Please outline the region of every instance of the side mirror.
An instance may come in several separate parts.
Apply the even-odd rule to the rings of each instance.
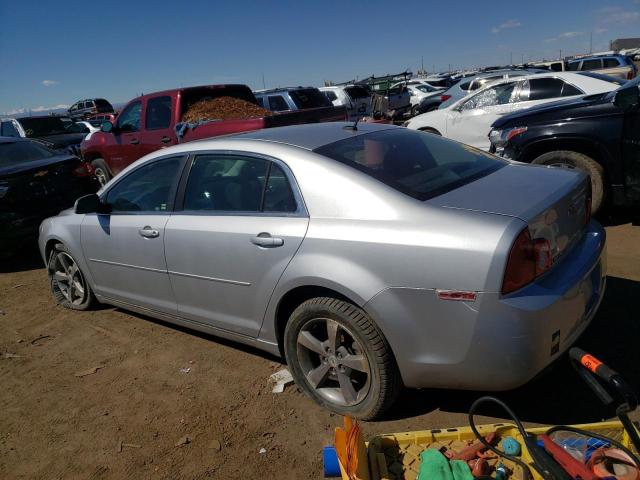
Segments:
[[[623,109],[627,109],[638,104],[639,102],[639,94],[640,92],[637,86],[635,85],[629,88],[625,88],[618,90],[614,98],[614,105]]]
[[[105,133],[109,133],[113,131],[114,129],[114,125],[110,121],[106,121],[101,124],[101,131]]]
[[[78,199],[75,203],[74,210],[76,214],[83,214],[92,213],[107,214],[111,212],[111,206],[102,202],[97,194],[89,194]]]

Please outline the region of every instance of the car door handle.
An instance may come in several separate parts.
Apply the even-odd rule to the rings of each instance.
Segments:
[[[284,243],[284,239],[276,237],[272,237],[268,232],[262,232],[256,236],[251,238],[251,243],[258,246],[267,248],[278,247],[282,246]]]
[[[161,138],[161,142],[165,144],[171,142],[171,140],[168,136],[164,136]]]
[[[143,237],[148,238],[155,238],[159,237],[159,231],[155,229],[153,229],[149,226],[145,226],[144,228],[138,230],[139,234]]]
[[[137,139],[131,139],[130,142],[130,144],[136,145],[139,144],[139,140]]]

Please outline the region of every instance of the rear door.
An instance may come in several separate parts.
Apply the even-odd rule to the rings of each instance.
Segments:
[[[172,128],[175,109],[174,101],[171,96],[165,95],[153,97],[147,99],[144,106],[145,111],[144,120],[140,137],[140,152],[143,156],[154,151],[177,143],[177,138]]]
[[[192,157],[188,179],[185,183],[182,210],[174,212],[166,227],[166,253],[167,264],[180,315],[191,320],[240,334],[254,337],[258,335],[268,301],[281,275],[301,244],[307,229],[308,218],[292,177],[285,165],[277,161],[238,153],[201,153]]]
[[[96,293],[118,301],[162,312],[176,314],[176,306],[167,271],[164,251],[165,225],[169,219],[179,175],[184,162],[184,156],[173,156],[146,163],[120,179],[103,194],[103,198],[113,209],[110,214],[89,214],[85,216],[81,228],[81,239],[83,252],[94,280]]]

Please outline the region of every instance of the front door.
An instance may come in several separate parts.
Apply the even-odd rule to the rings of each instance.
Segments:
[[[640,105],[635,105],[626,112],[624,118],[624,123],[622,135],[622,164],[626,196],[629,203],[636,205],[640,205]],[[637,91],[638,87],[632,87]]]
[[[182,211],[175,211],[167,223],[165,238],[167,266],[180,315],[194,321],[253,337],[258,335],[269,299],[281,275],[300,245],[307,230],[308,220],[300,201],[293,192],[291,177],[286,173],[286,167],[272,161],[245,155],[221,154],[201,154],[193,159],[184,195]]]
[[[115,142],[108,147],[109,165],[112,171],[113,175],[115,175],[142,156],[140,145],[141,136],[140,132],[141,114],[142,103],[138,100],[126,106],[119,116],[113,133]]]
[[[175,133],[171,127],[174,108],[171,96],[164,95],[147,99],[145,106],[144,124],[142,130],[140,149],[143,156],[156,150],[170,146],[177,143],[177,138]]]
[[[176,306],[167,271],[164,252],[165,228],[170,215],[176,186],[184,157],[178,156],[153,161],[134,170],[118,181],[103,194],[103,199],[113,208],[109,215],[97,214],[86,215],[81,227],[81,239],[83,252],[94,281],[96,294],[127,303],[162,312],[176,313]]]

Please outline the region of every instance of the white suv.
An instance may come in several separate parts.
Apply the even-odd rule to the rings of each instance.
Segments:
[[[321,87],[320,89],[331,102],[335,106],[342,106],[346,107],[350,120],[354,120],[361,117],[370,116],[372,112],[372,96],[370,91],[367,87],[358,85],[346,85],[344,86],[337,86]]]

